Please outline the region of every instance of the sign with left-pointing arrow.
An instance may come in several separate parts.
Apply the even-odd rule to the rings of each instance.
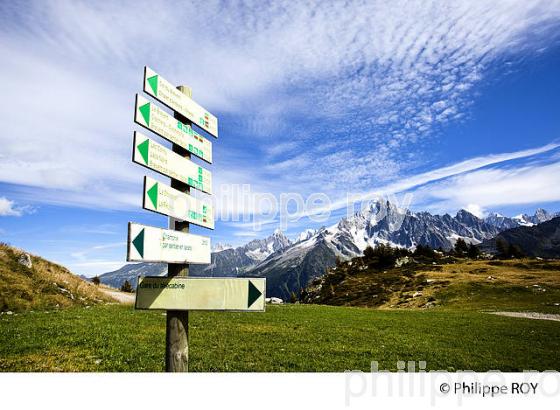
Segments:
[[[208,201],[204,201],[170,187],[152,178],[145,176],[144,183],[144,193],[143,208],[152,211],[201,226],[214,230],[214,217],[212,204]]]
[[[134,223],[130,222],[128,226],[128,236],[127,261],[157,262],[178,263],[207,264],[211,263],[211,251],[210,238],[203,236],[171,230],[158,228]]]
[[[173,110],[179,113],[189,120],[215,137],[218,137],[218,122],[217,118],[193,100],[188,96],[181,92],[170,83],[148,67],[145,67],[144,74],[144,92],[150,95]]]
[[[210,172],[202,167],[170,150],[162,145],[155,142],[139,132],[134,132],[134,138],[133,161],[141,165],[151,169],[171,178],[176,179],[202,191],[211,194],[212,192],[212,178]]]
[[[178,277],[139,277],[136,293],[136,309],[188,310],[209,310],[258,311],[265,311],[265,300],[266,280],[262,278],[200,278]]]
[[[134,121],[138,124],[166,139],[171,142],[180,146],[193,154],[209,163],[212,163],[212,143],[193,130],[191,126],[183,123],[179,121],[153,103],[141,96],[136,95],[135,114]]]

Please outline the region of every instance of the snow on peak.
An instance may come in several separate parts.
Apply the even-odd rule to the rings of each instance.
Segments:
[[[304,241],[309,239],[314,236],[317,232],[317,230],[313,229],[306,229],[297,236],[294,241],[296,243]]]
[[[217,243],[212,246],[212,251],[215,252],[219,252],[230,249],[234,249],[232,248],[234,247],[229,244],[221,243]]]

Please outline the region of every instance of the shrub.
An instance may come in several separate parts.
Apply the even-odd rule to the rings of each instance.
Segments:
[[[459,238],[455,244],[454,249],[455,253],[459,256],[463,256],[467,254],[469,250],[467,243],[461,238]]]
[[[125,280],[125,281],[121,287],[120,290],[124,292],[131,293],[133,293],[133,289],[129,281],[127,280]]]

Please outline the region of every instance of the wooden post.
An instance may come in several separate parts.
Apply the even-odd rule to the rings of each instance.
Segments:
[[[180,311],[168,310],[166,324],[166,372],[188,372],[188,356],[189,352],[188,335],[188,311]],[[189,272],[189,264],[168,264],[168,277],[181,276],[188,276]],[[178,180],[171,179],[171,187],[185,193],[189,193],[190,189],[188,185]],[[174,221],[174,226],[169,228],[184,232],[189,232],[189,222]],[[179,145],[173,144],[172,150],[183,157],[190,158],[190,153]],[[175,111],[175,118],[184,123],[192,126],[193,123]],[[183,86],[178,86],[178,90],[192,98],[192,93],[190,88]]]

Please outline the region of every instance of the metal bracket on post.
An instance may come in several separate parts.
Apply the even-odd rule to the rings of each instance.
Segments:
[[[166,324],[166,372],[188,372],[188,356],[189,352],[188,333],[188,311],[184,311],[168,310]],[[168,277],[186,277],[189,273],[189,264],[169,264],[168,266]],[[170,217],[170,228],[179,231],[189,233],[189,223],[175,220]],[[190,192],[189,186],[179,180],[171,179],[171,187],[187,194]],[[173,143],[172,151],[186,158],[190,159],[191,155],[187,150]],[[174,117],[185,124],[192,125],[192,122],[175,111]],[[188,87],[180,86],[176,88],[188,96],[192,98],[192,90]]]

